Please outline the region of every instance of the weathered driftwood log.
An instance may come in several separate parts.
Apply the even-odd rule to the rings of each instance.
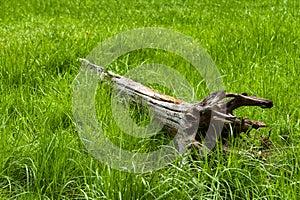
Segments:
[[[271,100],[260,98],[253,96],[247,96],[247,94],[238,94],[226,93],[225,90],[215,92],[198,102],[194,103],[188,103],[170,96],[162,94],[143,85],[128,78],[116,74],[110,71],[106,71],[103,67],[94,64],[84,59],[79,60],[87,67],[91,69],[96,70],[100,77],[105,77],[112,81],[120,93],[130,98],[131,100],[140,104],[148,106],[154,113],[156,118],[160,120],[168,129],[170,133],[175,135],[175,139],[178,152],[182,153],[186,152],[186,149],[192,146],[200,148],[203,139],[205,138],[205,144],[208,148],[212,148],[219,136],[216,132],[220,132],[223,138],[228,138],[231,131],[236,135],[240,133],[249,131],[251,128],[258,129],[267,125],[264,123],[246,119],[239,118],[233,115],[233,110],[243,106],[258,106],[262,108],[270,108],[274,105]]]

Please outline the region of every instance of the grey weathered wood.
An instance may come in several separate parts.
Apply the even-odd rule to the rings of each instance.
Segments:
[[[120,94],[134,102],[147,106],[154,112],[155,117],[161,121],[175,136],[175,139],[179,153],[184,153],[191,144],[199,148],[199,138],[207,136],[205,134],[211,123],[225,123],[225,127],[222,131],[222,137],[229,137],[228,128],[230,125],[237,136],[240,132],[246,132],[252,128],[256,129],[267,126],[262,122],[258,122],[251,120],[241,119],[233,115],[233,111],[238,108],[244,106],[258,106],[262,108],[270,108],[274,105],[271,100],[260,98],[253,96],[247,96],[247,94],[234,94],[230,93],[226,94],[225,90],[215,92],[209,95],[205,98],[196,103],[189,103],[167,95],[162,94],[128,78],[116,74],[110,71],[106,71],[103,67],[94,64],[84,59],[79,60],[87,67],[93,70],[96,70],[100,78],[105,78],[113,83]],[[232,98],[227,100],[226,98]]]

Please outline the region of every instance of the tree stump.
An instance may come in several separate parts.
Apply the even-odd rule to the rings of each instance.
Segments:
[[[273,107],[273,102],[267,99],[259,98],[255,96],[249,96],[245,93],[240,94],[228,93],[224,90],[219,91],[212,93],[205,98],[195,103],[189,103],[173,97],[166,95],[160,93],[128,78],[121,76],[110,71],[106,71],[103,67],[94,64],[84,59],[80,59],[84,66],[98,73],[100,80],[104,78],[109,81],[113,82],[117,90],[133,102],[149,107],[154,114],[156,119],[160,120],[174,137],[178,152],[181,154],[185,153],[187,149],[193,147],[199,148],[199,152],[203,143],[207,148],[212,149],[220,135],[225,139],[229,137],[230,133],[234,133],[234,136],[237,136],[252,129],[258,129],[262,127],[266,127],[265,123],[237,117],[233,113],[234,110],[243,106],[258,106],[262,108],[269,108]]]

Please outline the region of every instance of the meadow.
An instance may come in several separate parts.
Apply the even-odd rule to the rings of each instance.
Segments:
[[[299,118],[300,58],[300,0],[256,0],[242,1],[234,0],[198,1],[170,0],[135,1],[45,0],[13,0],[0,2],[0,199],[299,199],[300,183],[300,122]],[[110,37],[124,31],[144,27],[161,27],[180,32],[191,37],[204,48],[216,63],[227,91],[239,93],[245,92],[249,94],[273,100],[275,106],[271,109],[245,108],[237,110],[236,114],[260,121],[264,121],[269,126],[259,131],[252,131],[230,142],[231,152],[223,152],[218,145],[211,155],[187,165],[183,165],[179,160],[161,169],[143,174],[136,174],[115,170],[95,159],[87,150],[79,138],[72,113],[73,82],[81,67],[78,58],[84,58],[98,45]],[[144,62],[162,62],[180,72],[195,87],[196,101],[206,96],[208,92],[198,75],[186,70],[187,66],[186,61],[167,52],[147,50],[132,52],[119,58],[109,67],[113,72],[122,74]],[[99,116],[106,123],[105,135],[121,132],[111,117],[110,105],[103,107],[110,99],[108,94],[107,98],[98,98],[102,108],[97,110]],[[103,93],[110,93],[108,85],[99,87],[98,96],[103,97]],[[269,144],[264,146],[260,139],[261,135],[267,138],[270,132]],[[135,119],[140,122],[146,119]]]

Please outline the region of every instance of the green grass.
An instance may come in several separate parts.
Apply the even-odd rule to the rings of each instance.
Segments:
[[[202,1],[198,3],[191,1],[106,1],[28,0],[0,1],[0,175],[0,199],[203,199],[298,199],[300,187],[299,159],[300,149],[299,107],[300,41],[300,2],[296,0],[273,1],[269,0],[254,1]],[[222,76],[227,92],[244,92],[273,100],[275,108],[264,110],[257,108],[244,108],[237,111],[237,115],[263,121],[270,126],[258,132],[252,131],[253,138],[236,139],[232,144],[234,151],[230,153],[224,153],[217,148],[210,157],[182,166],[180,161],[162,169],[145,174],[132,174],[111,169],[95,159],[88,153],[78,137],[72,114],[72,103],[73,81],[81,66],[77,59],[86,57],[90,51],[107,38],[123,31],[143,27],[162,27],[178,31],[191,37],[205,48],[215,61]],[[193,73],[186,62],[176,56],[160,51],[145,50],[133,52],[119,59],[110,67],[113,71],[123,74],[128,70],[145,62],[161,62],[181,72],[195,88],[201,80],[198,75]],[[268,152],[263,152],[264,161],[256,156],[260,148],[259,135],[266,135],[272,130],[270,139],[273,143]],[[109,116],[109,107],[105,110],[107,125],[105,131],[107,135],[118,133],[118,128]],[[196,91],[196,101],[208,94],[204,84],[200,84]]]

